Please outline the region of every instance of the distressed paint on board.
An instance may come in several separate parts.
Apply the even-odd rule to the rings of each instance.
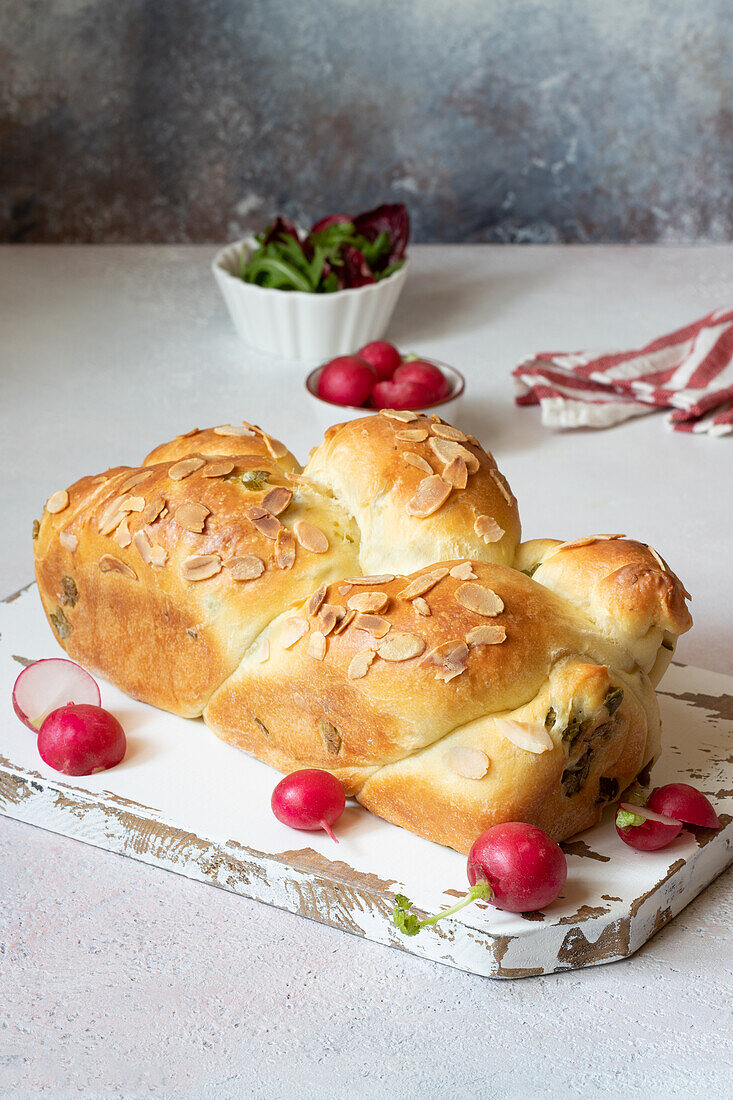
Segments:
[[[517,978],[605,963],[631,955],[721,872],[733,858],[733,793],[718,800],[723,830],[686,833],[663,853],[636,853],[620,844],[610,819],[567,845],[569,880],[562,898],[544,914],[509,915],[478,904],[411,939],[400,936],[390,920],[395,892],[408,892],[421,912],[435,911],[461,892],[464,858],[353,808],[352,828],[344,827],[336,860],[329,842],[309,836],[307,845],[293,846],[301,838],[273,821],[268,808],[272,770],[213,738],[201,724],[158,712],[103,685],[103,698],[136,732],[149,756],[141,759],[139,746],[117,770],[70,781],[42,767],[26,730],[13,718],[9,702],[11,684],[17,672],[12,651],[48,652],[48,635],[35,589],[0,607],[0,813],[291,911],[370,939],[477,974],[499,978]],[[732,722],[716,714],[716,702],[733,688],[730,678],[677,666],[668,675],[668,689],[660,693],[667,730],[678,751],[665,754],[654,782],[701,775],[703,788],[733,788]],[[273,842],[284,835],[291,843],[280,847]],[[156,792],[156,809],[145,792]]]

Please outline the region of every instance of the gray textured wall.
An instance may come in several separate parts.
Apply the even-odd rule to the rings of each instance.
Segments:
[[[0,0],[0,239],[34,241],[188,241],[229,239],[280,210],[304,221],[334,209],[357,210],[388,199],[409,202],[416,240],[717,241],[733,239],[733,0]]]

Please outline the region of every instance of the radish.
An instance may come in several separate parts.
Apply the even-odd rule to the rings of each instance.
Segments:
[[[407,409],[420,408],[432,404],[434,400],[433,393],[423,386],[411,380],[403,381],[378,381],[373,389],[372,395],[376,408]]]
[[[619,836],[627,845],[638,850],[649,851],[659,850],[669,845],[680,833],[683,827],[682,822],[656,813],[647,807],[631,803],[620,803],[616,818],[616,829]]]
[[[341,784],[331,773],[318,769],[302,769],[288,775],[277,784],[271,798],[271,808],[276,818],[289,827],[304,831],[317,831],[323,828],[334,841],[339,843],[331,827],[340,817],[345,807],[345,795]]]
[[[374,341],[359,349],[357,355],[370,364],[373,368],[379,381],[390,379],[402,362],[402,358],[396,347],[385,341]]]
[[[693,826],[715,829],[720,828],[721,823],[712,805],[705,795],[689,784],[681,783],[672,783],[653,790],[646,804],[650,810]]]
[[[431,401],[442,401],[450,395],[450,384],[446,378],[437,366],[425,360],[412,360],[402,364],[394,371],[393,380],[397,382],[414,382],[422,386],[432,394]]]
[[[376,373],[369,363],[357,356],[340,356],[326,363],[322,369],[318,382],[318,396],[327,401],[340,405],[361,406],[370,398],[376,378]]]
[[[71,660],[59,658],[37,660],[21,671],[14,684],[12,698],[14,710],[18,718],[29,728],[37,733],[44,719],[50,712],[67,703],[87,703],[99,706],[101,702],[100,690],[94,678],[80,666]]]
[[[39,753],[46,764],[58,771],[68,775],[89,775],[114,767],[123,759],[126,749],[126,739],[121,724],[112,714],[97,705],[82,703],[72,703],[52,711],[43,721],[38,736]]]
[[[480,897],[503,910],[520,913],[542,909],[557,899],[565,884],[567,876],[567,860],[558,844],[539,828],[525,823],[510,822],[497,825],[480,834],[472,846],[467,863],[467,875],[471,888],[460,902],[436,915],[420,920],[415,913],[410,912],[411,902],[402,895],[397,895],[392,919],[399,930],[410,936],[417,934],[422,928],[458,911]]]

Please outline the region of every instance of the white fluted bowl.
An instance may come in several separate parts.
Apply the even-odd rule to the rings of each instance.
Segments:
[[[406,278],[408,261],[394,273],[374,284],[322,294],[265,288],[243,281],[238,274],[244,252],[246,261],[258,244],[253,236],[222,248],[213,259],[212,270],[239,335],[252,348],[274,355],[292,359],[319,360],[353,352],[366,343],[381,338],[385,333]]]

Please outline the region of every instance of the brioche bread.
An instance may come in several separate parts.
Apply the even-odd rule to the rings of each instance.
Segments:
[[[284,772],[313,766],[330,770],[363,805],[400,826],[465,853],[481,830],[506,819],[531,822],[561,840],[597,822],[604,803],[615,798],[660,751],[659,716],[653,689],[671,657],[677,636],[691,627],[683,586],[653,549],[618,535],[522,543],[516,500],[493,458],[475,439],[433,417],[389,411],[330,428],[302,471],[285,445],[251,424],[195,431],[156,448],[139,468],[116,468],[50,496],[34,541],[38,589],[51,626],[69,655],[137,698],[186,717],[201,716],[218,736]]]

